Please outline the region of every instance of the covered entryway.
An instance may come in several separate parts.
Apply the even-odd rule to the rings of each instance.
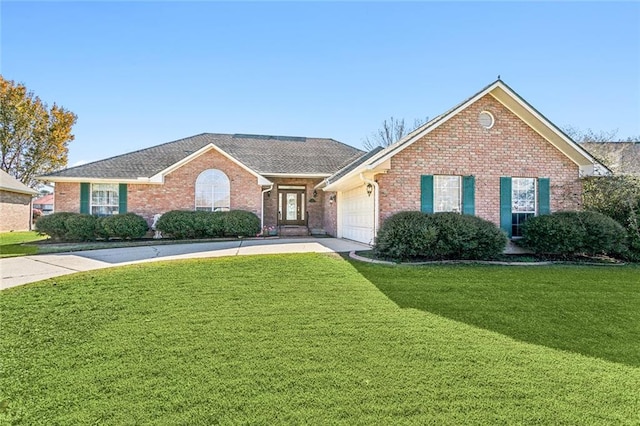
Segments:
[[[306,225],[306,205],[305,194],[306,186],[280,185],[278,188],[278,225],[296,225],[301,226]]]
[[[368,244],[373,244],[375,235],[375,193],[368,194],[365,184],[348,191],[343,192],[338,199],[338,203],[339,225],[341,229],[340,237]]]

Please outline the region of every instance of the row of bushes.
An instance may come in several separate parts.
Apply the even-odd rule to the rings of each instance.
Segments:
[[[561,256],[571,256],[579,254],[590,255],[610,255],[625,258],[629,251],[627,232],[621,224],[604,214],[592,211],[581,211],[579,212],[559,212],[530,218],[523,224],[523,237],[519,244],[538,254]]]
[[[156,225],[156,229],[162,232],[164,236],[169,236],[181,239],[206,238],[229,237],[244,237],[257,235],[261,230],[259,218],[251,212],[239,210],[220,212],[196,211],[184,211],[176,210],[167,212],[161,216]]]
[[[507,238],[504,232],[491,222],[475,216],[463,215],[456,213],[443,213],[427,214],[415,211],[397,213],[387,219],[379,230],[374,249],[377,256],[396,260],[421,260],[468,259],[481,260],[492,259],[502,254],[507,242]]]
[[[146,234],[148,227],[146,220],[140,216],[131,213],[101,217],[77,213],[62,212],[40,217],[36,222],[36,229],[40,234],[45,234],[58,241],[92,241],[98,239],[118,238],[123,239],[140,239]]]
[[[507,240],[505,233],[493,223],[477,217],[452,213],[426,214],[412,211],[398,213],[385,221],[379,231],[374,250],[377,256],[397,260],[429,260],[462,259],[485,260],[495,258],[503,253]],[[534,217],[527,220],[523,226],[523,238],[517,243],[537,254],[568,257],[578,255],[608,255],[625,258],[633,258],[633,242],[629,239],[625,228],[615,220],[603,214],[591,211],[561,212]]]

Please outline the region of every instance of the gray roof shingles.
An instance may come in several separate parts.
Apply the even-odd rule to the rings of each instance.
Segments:
[[[331,139],[235,134],[220,134],[205,133],[75,167],[66,169],[43,176],[42,179],[59,177],[97,179],[126,179],[149,178],[170,167],[184,158],[208,145],[213,144],[252,170],[262,175],[277,174],[332,174],[362,155],[363,151]]]

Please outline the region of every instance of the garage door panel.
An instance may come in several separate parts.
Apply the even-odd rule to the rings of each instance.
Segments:
[[[342,193],[342,207],[341,212],[342,234],[343,238],[349,239],[369,244],[373,243],[374,231],[374,197],[367,194],[364,186]]]

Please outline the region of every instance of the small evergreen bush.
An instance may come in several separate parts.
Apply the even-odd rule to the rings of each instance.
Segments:
[[[611,218],[603,214],[591,211],[572,212],[557,212],[528,219],[523,226],[523,237],[520,244],[538,254],[542,254],[562,256],[572,256],[577,254],[596,255],[602,254],[607,255],[622,255],[628,251],[626,243],[627,234],[623,226]]]
[[[55,213],[41,217],[36,221],[35,228],[40,234],[48,235],[51,239],[61,241],[65,239],[67,232],[65,222],[67,218],[73,215],[77,215],[77,213],[59,212],[61,213]]]
[[[404,212],[400,212],[386,219],[379,230],[374,247],[374,251],[376,256],[398,260],[406,260],[421,257],[436,242],[437,236],[437,231],[433,223],[424,213],[416,211],[408,211]]]
[[[96,239],[96,229],[97,221],[95,216],[84,214],[75,214],[75,213],[67,216],[64,220],[64,225],[67,231],[62,239],[66,241],[92,241]]]
[[[183,211],[175,210],[163,214],[156,225],[156,228],[164,234],[179,239],[210,238],[214,238],[226,236],[230,237],[249,236],[255,236],[260,230],[260,219],[253,213],[239,210],[224,212],[192,211]]]
[[[398,260],[425,259],[441,260],[446,259],[469,259],[478,260],[495,258],[503,252],[507,241],[506,235],[492,222],[473,216],[448,213],[425,214],[420,212],[400,212],[385,221],[379,231],[374,250],[377,256]]]
[[[161,216],[156,225],[156,229],[167,235],[177,239],[186,239],[195,238],[196,234],[195,232],[194,215],[195,212],[189,211],[174,210],[165,213]]]
[[[254,214],[248,211],[236,210],[223,212],[224,235],[232,237],[244,237],[257,235],[261,231],[260,223],[260,219]]]
[[[109,238],[134,239],[139,239],[143,237],[149,229],[146,220],[142,217],[133,213],[128,213],[120,215],[113,215],[105,217],[100,220],[100,225],[101,227]]]
[[[504,252],[507,241],[507,237],[494,223],[478,217],[449,212],[431,214],[431,219],[438,231],[436,243],[430,249],[427,257],[437,259],[459,259],[478,260],[495,258]]]
[[[576,212],[557,212],[549,215],[543,215],[529,218],[523,225],[523,235],[519,243],[523,246],[533,251],[538,254],[559,255],[571,255],[577,253],[582,246],[584,237],[584,231],[579,225]]]

